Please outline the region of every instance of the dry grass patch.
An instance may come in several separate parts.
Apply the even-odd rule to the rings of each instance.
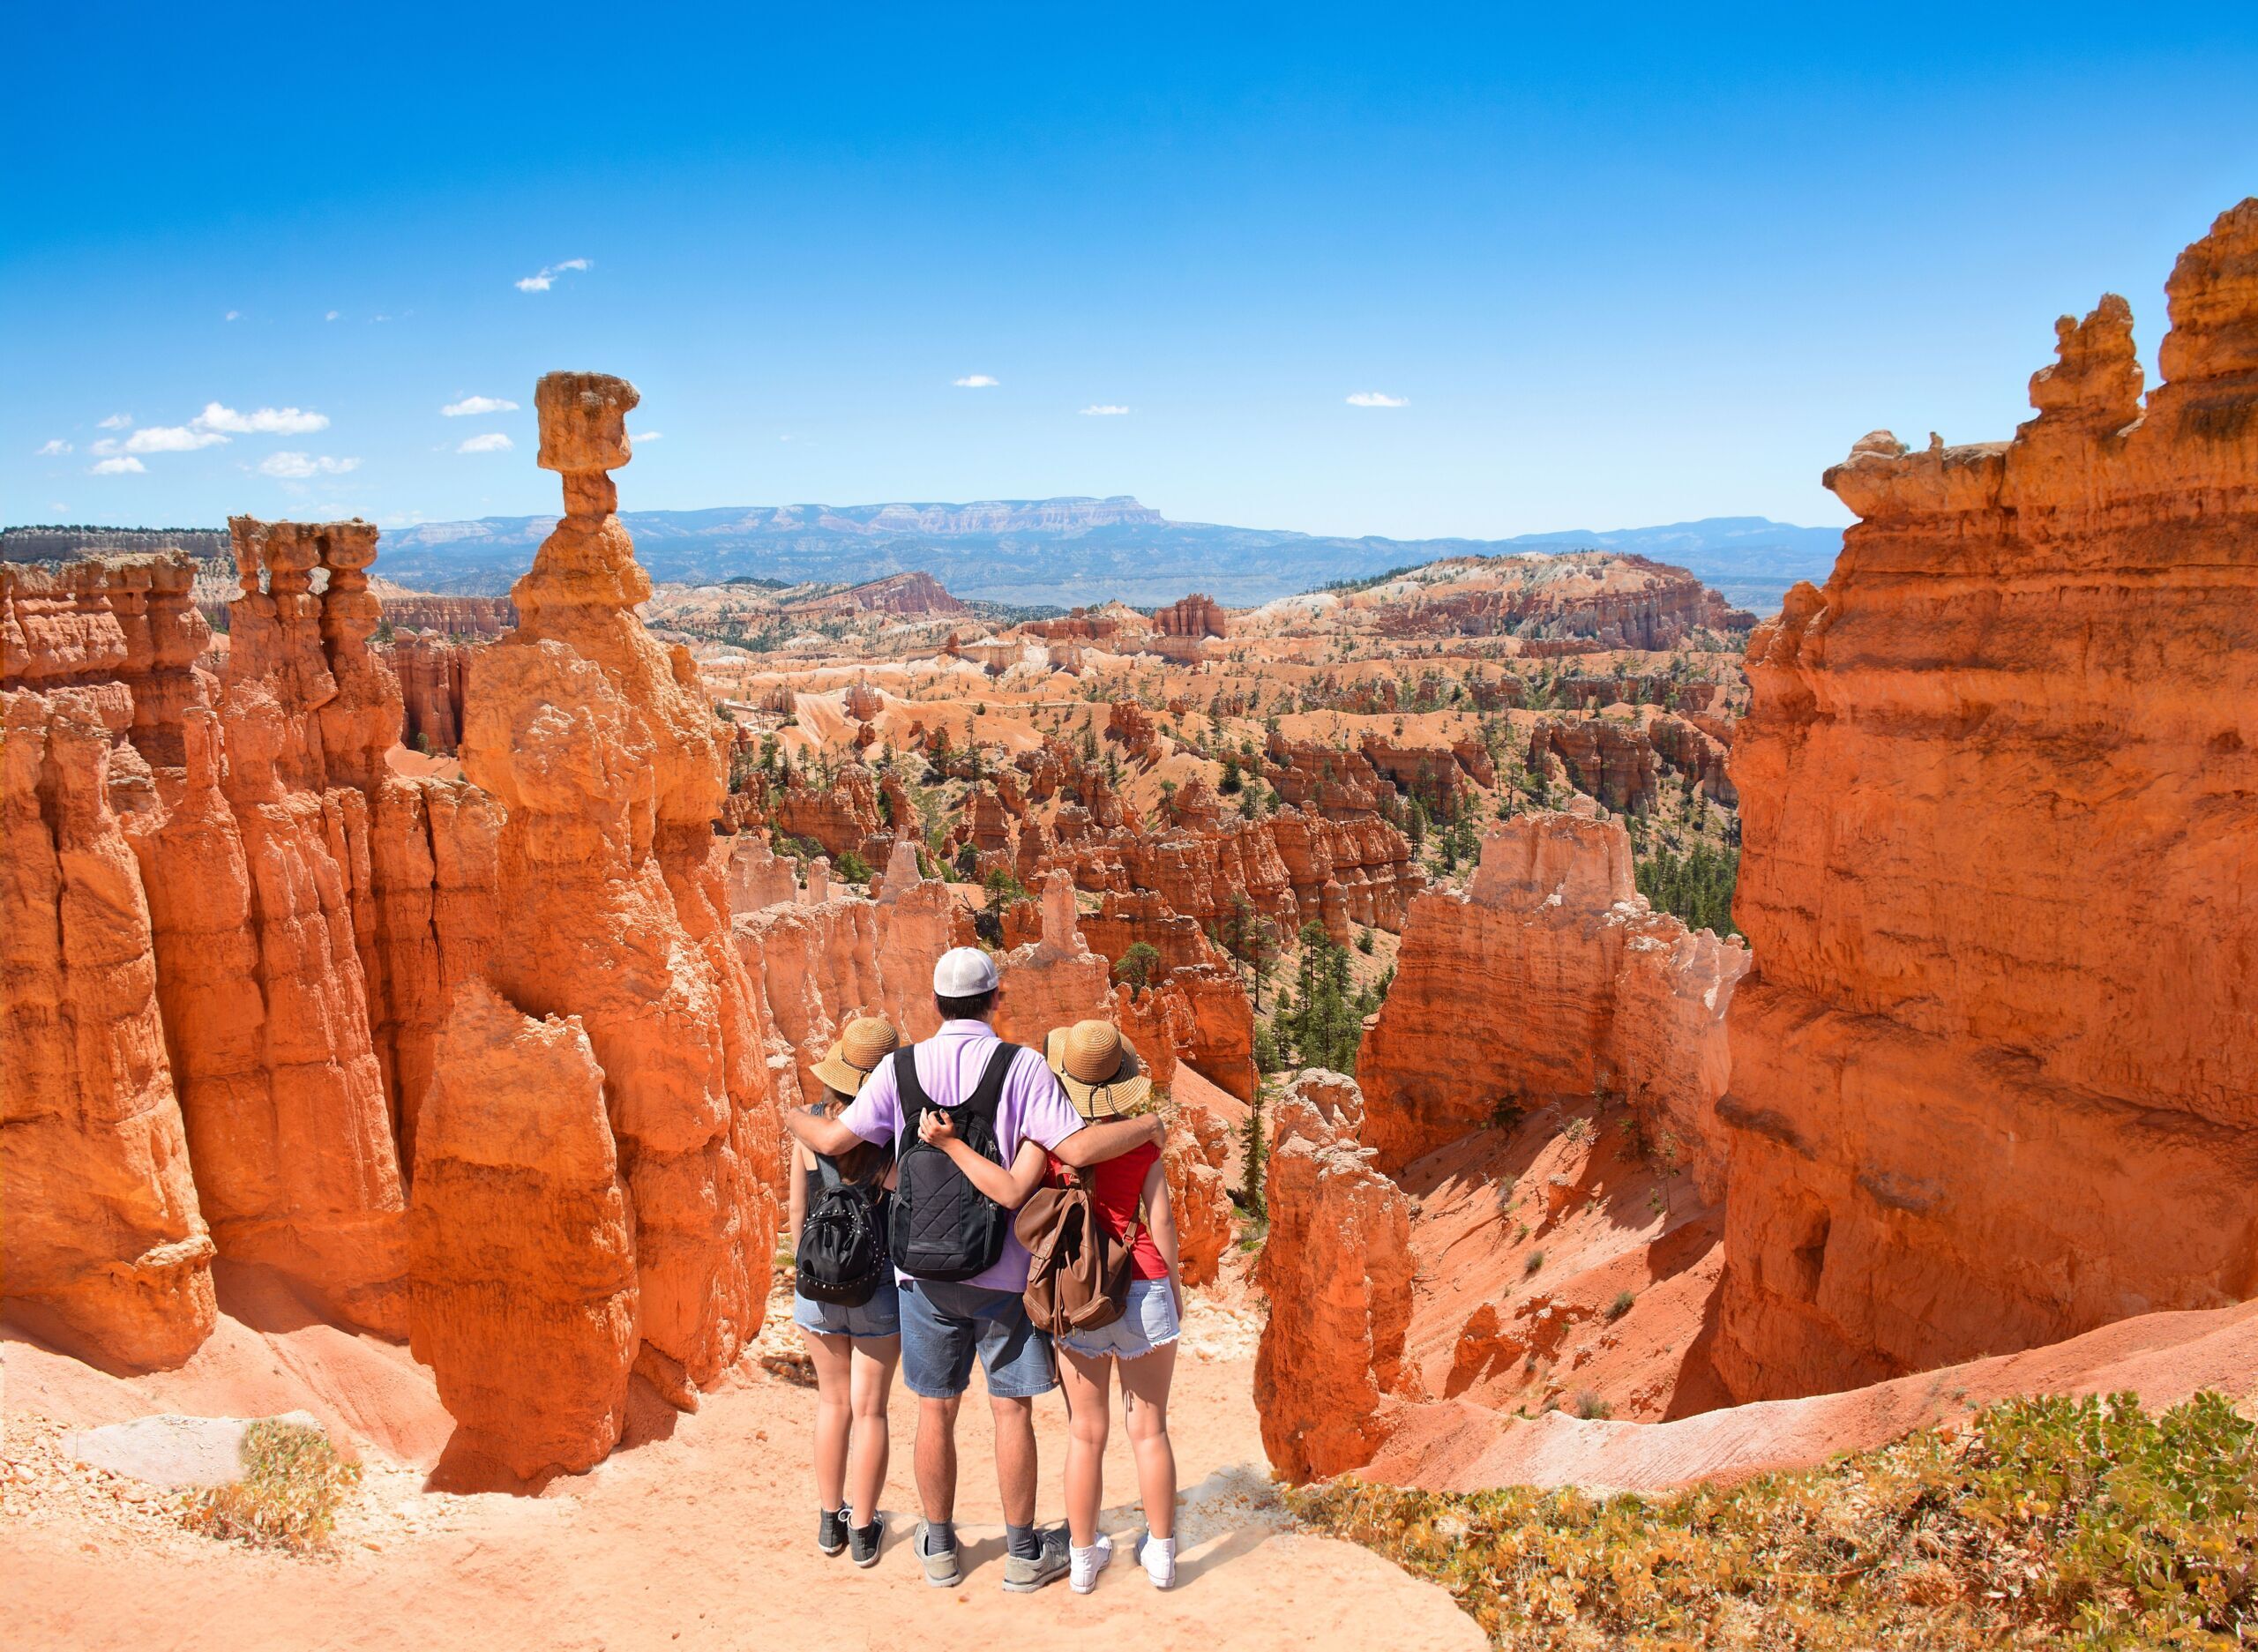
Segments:
[[[362,1478],[359,1464],[341,1461],[324,1431],[273,1419],[252,1424],[243,1443],[245,1474],[241,1480],[192,1494],[182,1504],[182,1520],[191,1529],[215,1537],[280,1547],[300,1553],[326,1549],[334,1532],[336,1511]]]

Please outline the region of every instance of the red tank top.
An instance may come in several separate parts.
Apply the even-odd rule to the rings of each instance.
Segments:
[[[1169,1271],[1140,1210],[1142,1188],[1149,1169],[1159,1157],[1159,1147],[1148,1141],[1133,1150],[1094,1166],[1087,1172],[1091,1179],[1093,1199],[1105,1224],[1117,1238],[1126,1233],[1133,1220],[1137,1222],[1137,1235],[1130,1252],[1133,1275],[1147,1280],[1166,1279]],[[1049,1177],[1054,1185],[1065,1185],[1073,1171],[1053,1156],[1049,1162]]]

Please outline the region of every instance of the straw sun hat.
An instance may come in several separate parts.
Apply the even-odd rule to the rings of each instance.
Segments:
[[[1094,1020],[1052,1030],[1045,1039],[1045,1058],[1080,1117],[1093,1121],[1128,1116],[1145,1109],[1152,1085],[1142,1072],[1133,1046],[1109,1022]]]
[[[849,1096],[855,1095],[868,1075],[900,1046],[900,1036],[891,1023],[882,1017],[861,1017],[849,1021],[822,1059],[811,1067],[812,1075],[831,1089]]]

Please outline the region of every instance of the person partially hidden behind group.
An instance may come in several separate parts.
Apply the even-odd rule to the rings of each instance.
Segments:
[[[1175,1581],[1176,1464],[1167,1427],[1167,1407],[1180,1330],[1181,1298],[1178,1236],[1158,1144],[1150,1140],[1095,1165],[1088,1178],[1099,1218],[1130,1255],[1125,1311],[1110,1323],[1058,1337],[1070,1426],[1065,1482],[1070,1534],[1071,1588],[1087,1594],[1110,1558],[1110,1539],[1096,1529],[1103,1493],[1103,1460],[1110,1428],[1110,1380],[1118,1371],[1148,1529],[1138,1551],[1151,1582],[1165,1589]],[[1151,1086],[1132,1046],[1110,1022],[1086,1020],[1048,1035],[1044,1057],[1080,1118],[1093,1124],[1134,1118],[1148,1109]],[[1041,1180],[1063,1186],[1076,1172],[1061,1156],[1025,1149],[1010,1171],[971,1152],[943,1114],[924,1120],[924,1140],[940,1144],[976,1187],[1008,1207],[1021,1205]]]
[[[785,1124],[816,1155],[843,1155],[864,1142],[890,1148],[896,1159],[886,1226],[897,1290],[901,1375],[920,1402],[915,1465],[923,1514],[914,1545],[928,1583],[954,1588],[963,1574],[953,1524],[957,1470],[954,1427],[976,1356],[984,1371],[995,1433],[995,1455],[1008,1544],[1002,1588],[1014,1593],[1034,1592],[1070,1572],[1067,1533],[1035,1529],[1037,1456],[1031,1402],[1058,1384],[1050,1341],[1030,1322],[1024,1303],[1029,1254],[1012,1231],[1011,1207],[972,1184],[961,1165],[966,1151],[1032,1191],[1050,1162],[1084,1170],[1162,1141],[1164,1127],[1154,1115],[1094,1121],[1078,1111],[1040,1054],[1001,1041],[990,1023],[1001,988],[994,960],[976,948],[954,948],[936,962],[932,987],[942,1023],[935,1036],[881,1060],[841,1112],[790,1111]],[[959,1154],[926,1138],[926,1118],[947,1119]],[[874,1520],[857,1475],[855,1515]]]

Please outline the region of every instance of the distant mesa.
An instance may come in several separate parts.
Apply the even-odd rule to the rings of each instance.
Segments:
[[[1641,556],[1687,570],[1738,606],[1771,612],[1792,581],[1825,579],[1841,546],[1840,531],[1739,516],[1600,532],[1569,530],[1496,540],[1349,537],[1171,520],[1131,497],[949,503],[801,505],[623,513],[653,579],[670,584],[852,587],[922,572],[961,600],[1070,609],[1120,602],[1148,612],[1199,590],[1224,608],[1251,607],[1325,586],[1455,557],[1592,549]],[[501,595],[527,568],[557,519],[529,516],[419,524],[385,533],[385,577],[400,587],[446,594]],[[202,559],[226,557],[226,534],[215,530],[152,532],[92,527],[14,527],[0,532],[0,560],[49,560],[95,552],[176,546]]]

